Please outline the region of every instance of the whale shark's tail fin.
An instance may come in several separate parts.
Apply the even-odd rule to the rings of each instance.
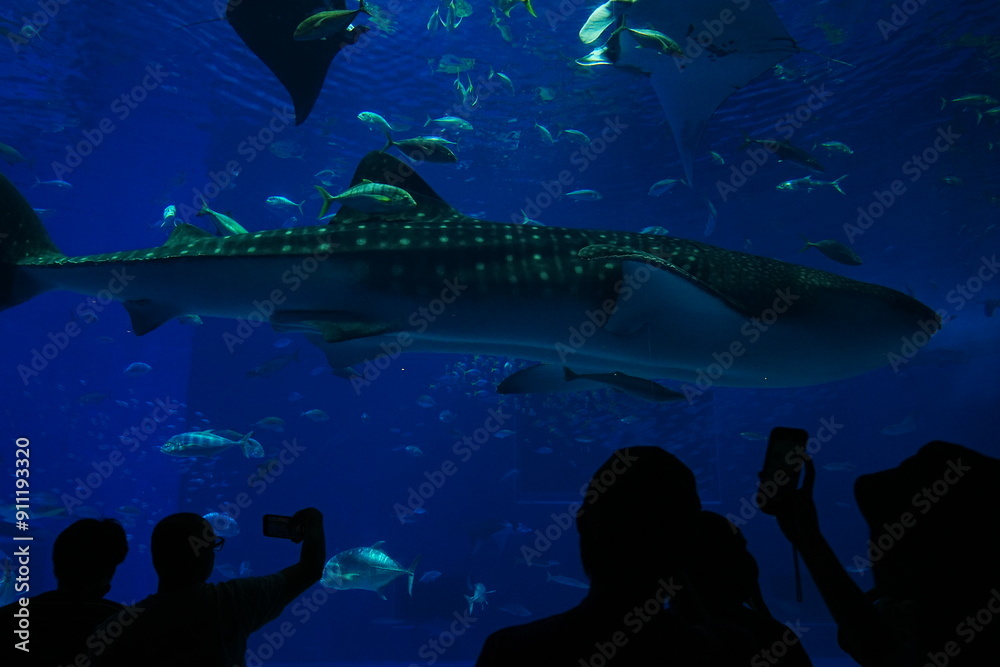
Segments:
[[[29,260],[33,263],[55,260],[64,257],[52,241],[41,220],[26,199],[6,177],[0,174],[0,311],[26,301],[47,289],[35,283],[18,266]]]

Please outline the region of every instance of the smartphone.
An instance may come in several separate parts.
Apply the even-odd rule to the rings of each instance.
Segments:
[[[263,518],[263,532],[264,536],[284,539],[288,539],[294,542],[301,542],[303,535],[302,526],[295,521],[293,517],[280,515],[266,514]]]
[[[770,434],[763,467],[758,476],[759,480],[758,492],[756,500],[759,507],[766,512],[768,503],[773,507],[788,498],[788,494],[798,488],[804,463],[809,457],[807,451],[808,433],[802,429],[783,427],[775,427]]]

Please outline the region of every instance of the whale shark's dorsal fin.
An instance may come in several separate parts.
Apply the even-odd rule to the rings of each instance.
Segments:
[[[205,239],[218,239],[213,234],[193,225],[186,223],[181,223],[175,227],[166,241],[163,246],[186,246],[193,242]]]
[[[356,169],[350,185],[352,187],[367,182],[391,185],[407,191],[414,199],[416,206],[398,211],[386,213],[370,213],[344,207],[329,221],[331,225],[365,222],[437,222],[478,221],[475,219],[461,214],[441,198],[422,177],[418,175],[411,165],[391,155],[378,151],[372,151],[363,158]]]

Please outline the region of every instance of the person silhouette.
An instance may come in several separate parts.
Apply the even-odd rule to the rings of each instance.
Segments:
[[[219,584],[206,583],[214,568],[215,552],[223,547],[224,539],[216,536],[210,522],[197,514],[179,513],[165,517],[154,527],[151,543],[153,565],[159,579],[157,592],[136,603],[138,614],[132,622],[115,633],[109,631],[107,643],[94,651],[95,665],[194,666],[243,667],[249,636],[263,625],[277,617],[286,605],[320,579],[326,559],[322,514],[316,508],[307,508],[296,513],[291,520],[302,527],[302,545],[298,562],[272,575],[233,579]]]
[[[816,472],[812,460],[805,460],[804,486],[789,493],[788,500],[764,511],[775,515],[784,534],[798,549],[838,627],[838,643],[862,667],[892,665],[980,666],[995,663],[1000,652],[1000,622],[991,623],[1000,612],[1000,560],[995,543],[998,504],[993,491],[1000,480],[1000,461],[957,444],[933,440],[895,468],[859,477],[855,484],[855,499],[870,529],[867,550],[854,556],[855,565],[871,568],[875,587],[865,594],[850,577],[821,534],[812,492]]]
[[[27,664],[45,666],[76,664],[76,657],[86,654],[88,640],[105,619],[127,611],[125,606],[104,598],[111,588],[111,583],[117,568],[126,558],[128,546],[125,530],[117,520],[88,518],[76,521],[59,534],[53,544],[52,559],[57,588],[26,599],[22,598],[0,609],[0,614],[10,625],[12,631],[7,634],[7,654],[10,659],[3,664]]]
[[[658,447],[642,446],[617,450],[592,476],[576,515],[581,561],[591,586],[584,600],[571,610],[534,622],[502,629],[488,636],[475,664],[479,667],[519,664],[544,664],[550,667],[604,664],[617,666],[654,664],[671,658],[684,665],[713,665],[701,654],[704,648],[697,630],[664,610],[664,603],[678,591],[674,553],[676,543],[683,540],[701,507],[694,475],[678,458]]]
[[[759,570],[757,562],[747,548],[747,542],[741,531],[723,515],[703,510],[695,519],[688,541],[680,547],[680,589],[670,602],[669,612],[678,615],[686,622],[703,630],[714,642],[716,665],[774,665],[778,667],[810,667],[812,663],[800,642],[800,633],[774,619],[764,601],[759,586]]]

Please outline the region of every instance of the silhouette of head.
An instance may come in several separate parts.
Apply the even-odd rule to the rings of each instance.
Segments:
[[[61,532],[54,542],[52,556],[55,576],[60,590],[90,589],[101,598],[108,591],[117,566],[123,562],[128,552],[128,545],[124,528],[116,519],[80,519]]]
[[[709,511],[700,511],[692,524],[691,539],[683,549],[684,569],[695,588],[696,593],[735,604],[741,604],[755,599],[758,592],[759,569],[756,561],[747,549],[747,542],[741,531],[723,515]]]
[[[210,523],[202,517],[193,513],[177,513],[163,518],[154,528],[151,540],[151,549],[154,568],[159,576],[161,586],[177,587],[205,582],[211,574],[214,564],[214,550],[220,543]]]
[[[997,531],[996,486],[1000,476],[1000,461],[959,445],[935,440],[925,445],[913,456],[906,459],[896,468],[859,477],[855,484],[856,501],[870,528],[870,547],[868,555],[879,593],[899,599],[913,599],[954,595],[962,587],[954,584],[975,581],[986,571],[995,569],[995,550],[990,546]],[[937,579],[938,585],[927,585]]]
[[[630,578],[640,584],[670,566],[668,556],[672,543],[677,541],[701,506],[694,475],[678,458],[658,447],[640,446],[617,450],[594,474],[587,487],[583,504],[577,514],[577,525],[580,536],[581,559],[585,571],[592,580],[608,576],[623,584]]]

